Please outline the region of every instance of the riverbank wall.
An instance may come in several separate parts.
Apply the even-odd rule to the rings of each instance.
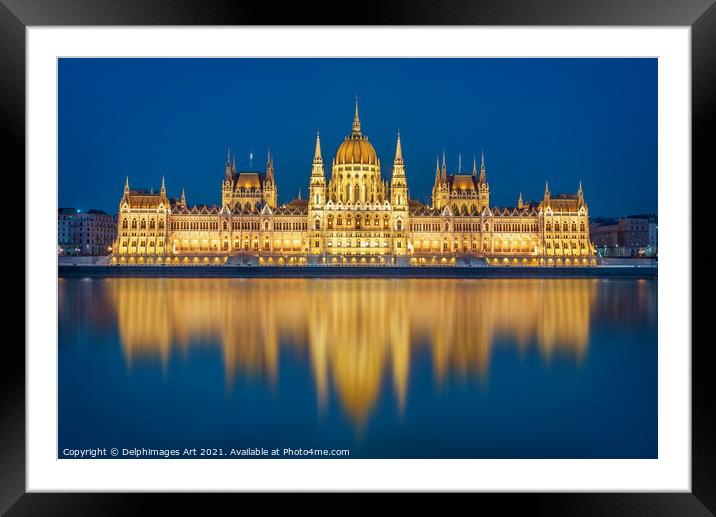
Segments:
[[[621,278],[644,279],[657,278],[657,266],[535,267],[447,267],[433,266],[411,267],[312,266],[296,267],[268,266],[139,266],[59,265],[58,274],[60,278],[111,277],[157,277],[208,278],[344,278],[349,277],[372,278]]]

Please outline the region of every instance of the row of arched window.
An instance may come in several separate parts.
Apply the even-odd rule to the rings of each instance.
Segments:
[[[374,226],[380,228],[381,223],[380,216],[376,214],[373,219],[367,213],[364,217],[360,214],[355,215],[355,228],[359,229],[363,226],[368,227]],[[339,214],[336,218],[335,225],[338,226],[353,227],[353,220],[351,216],[347,215],[344,222],[343,216]],[[331,230],[334,226],[334,219],[333,214],[329,214],[327,222],[327,227]],[[389,228],[389,217],[386,213],[383,218],[383,228]],[[399,230],[403,227],[401,222],[401,228],[396,228]]]
[[[142,218],[139,222],[139,229],[147,229],[147,220]],[[148,224],[150,230],[156,229],[157,225],[155,219],[150,219]],[[138,222],[137,219],[132,219],[131,224],[131,229],[135,230],[138,226]],[[123,221],[122,228],[127,230],[129,226],[129,221],[125,218]],[[164,220],[160,219],[158,223],[158,227],[161,231],[164,229]]]
[[[561,230],[565,232],[570,231],[570,226],[568,222],[564,221],[561,226]],[[549,232],[553,230],[553,224],[548,220],[545,224],[545,230]],[[576,233],[577,229],[577,225],[575,221],[572,221],[571,226],[571,231]],[[584,232],[586,227],[584,221],[580,221],[580,231]],[[555,221],[554,226],[554,231],[560,231],[560,223]]]

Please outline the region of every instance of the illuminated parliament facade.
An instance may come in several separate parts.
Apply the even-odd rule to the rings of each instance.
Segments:
[[[546,183],[542,201],[525,203],[520,194],[517,206],[506,208],[491,207],[484,157],[478,170],[476,159],[471,173],[448,173],[444,158],[437,162],[430,206],[410,199],[399,133],[390,181],[382,179],[381,163],[373,146],[362,132],[357,104],[351,133],[340,145],[331,163],[330,180],[326,176],[320,138],[317,134],[311,170],[308,197],[279,205],[273,159],[270,154],[264,172],[239,172],[228,155],[221,188],[221,205],[188,205],[183,190],[180,198],[169,198],[163,178],[159,192],[131,189],[127,178],[119,207],[117,239],[114,244],[112,264],[178,264],[339,265],[594,265],[595,248],[589,237],[588,210],[580,184],[577,194],[552,195]]]

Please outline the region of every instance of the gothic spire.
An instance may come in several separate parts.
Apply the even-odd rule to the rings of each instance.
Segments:
[[[395,163],[403,163],[402,149],[400,137],[400,133],[398,131],[397,138],[396,150],[395,159]]]
[[[473,169],[472,174],[473,176],[477,176],[476,159],[477,158],[473,157]]]
[[[355,112],[353,124],[353,133],[356,134],[360,134],[361,128],[359,117],[358,106],[358,98],[356,95],[355,108]]]
[[[162,176],[162,182],[160,192],[164,193],[166,192],[165,183],[165,178],[166,177]]]
[[[320,135],[318,131],[317,132],[316,141],[314,155],[314,162],[321,161],[322,161],[321,149],[320,144]]]

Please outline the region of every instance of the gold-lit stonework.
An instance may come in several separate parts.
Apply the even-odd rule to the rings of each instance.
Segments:
[[[477,264],[502,265],[595,265],[595,248],[589,237],[588,210],[580,182],[577,194],[552,195],[547,184],[541,202],[523,202],[521,192],[516,207],[492,208],[483,153],[479,170],[474,159],[472,173],[448,173],[445,158],[437,162],[430,206],[409,197],[401,140],[398,134],[390,182],[382,179],[380,158],[362,129],[356,103],[352,131],[340,145],[332,161],[330,181],[326,180],[319,134],[316,139],[307,199],[298,198],[285,205],[278,205],[273,156],[269,153],[265,172],[239,172],[228,153],[221,190],[221,205],[188,205],[183,190],[180,198],[168,198],[163,179],[159,193],[130,189],[127,179],[119,207],[117,239],[113,247],[112,264],[212,265],[233,264],[284,265],[443,265]]]
[[[171,354],[187,355],[193,348],[218,346],[222,350],[227,386],[237,376],[257,376],[274,385],[279,375],[281,350],[287,348],[304,358],[314,380],[319,407],[325,405],[332,393],[357,426],[363,424],[380,399],[382,387],[389,385],[399,409],[406,405],[412,358],[422,351],[430,355],[436,385],[452,377],[487,378],[494,347],[511,341],[521,352],[536,345],[547,362],[555,355],[565,355],[580,363],[586,354],[599,281],[592,279],[449,280],[427,279],[294,279],[277,281],[270,279],[192,279],[124,278],[104,280],[110,300],[97,300],[97,305],[115,313],[123,352],[130,367],[138,361],[157,361],[166,365]]]

